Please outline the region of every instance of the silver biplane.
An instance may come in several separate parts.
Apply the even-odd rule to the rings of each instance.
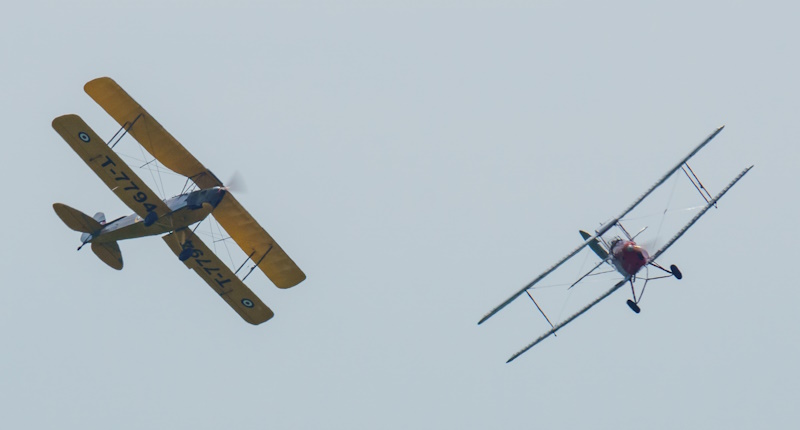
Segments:
[[[753,166],[747,167],[715,196],[711,196],[689,166],[688,161],[723,130],[723,126],[717,129],[671,169],[620,214],[591,233],[580,231],[584,242],[483,317],[477,324],[483,323],[516,299],[526,293],[550,326],[550,330],[510,357],[507,362],[510,362],[565,326],[626,284],[630,284],[633,297],[627,301],[627,305],[636,313],[640,312],[639,301],[646,285],[649,280],[673,277],[680,280],[683,276],[679,269],[673,264],[668,269],[657,263],[657,259],[668,249],[712,207],[715,207],[719,199],[743,177]],[[632,211],[654,191],[679,170],[683,170],[706,201],[705,206],[685,225],[659,249],[651,254],[642,246],[635,242],[636,235],[631,236],[621,224],[621,220]],[[534,286],[586,247],[589,247],[601,261],[567,288],[572,288],[584,279],[593,274],[604,265],[609,265],[622,276],[621,280],[603,294],[575,313],[554,325],[530,292]],[[637,297],[635,283],[640,270],[646,266],[654,267],[667,274],[656,277],[644,277],[644,283]],[[618,228],[624,236],[607,240],[603,236],[613,228]]]
[[[77,115],[69,114],[53,119],[52,126],[81,158],[134,213],[107,222],[102,212],[92,217],[59,202],[53,205],[55,212],[68,227],[82,233],[80,250],[86,243],[102,261],[114,269],[122,270],[123,262],[118,241],[146,236],[161,235],[168,246],[188,268],[192,269],[246,321],[255,325],[268,321],[275,314],[242,282],[257,266],[278,288],[287,289],[305,280],[305,275],[285,252],[243,207],[217,177],[197,160],[145,110],[112,79],[104,77],[89,81],[84,88],[88,95],[119,123],[121,128],[108,144],[101,138]],[[164,167],[190,179],[198,189],[164,200],[159,198],[112,149],[112,142],[129,133]],[[198,238],[191,226],[212,215],[248,257],[237,272],[250,260],[255,264],[242,280]]]

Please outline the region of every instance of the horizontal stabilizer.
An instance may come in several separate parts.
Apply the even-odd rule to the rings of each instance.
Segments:
[[[92,250],[104,263],[117,270],[121,270],[123,267],[123,262],[120,249],[117,242],[110,242],[100,243],[94,242],[90,245]]]
[[[80,232],[93,234],[98,232],[102,229],[102,225],[95,219],[75,209],[60,203],[54,203],[53,207],[56,213],[63,222],[71,229]]]

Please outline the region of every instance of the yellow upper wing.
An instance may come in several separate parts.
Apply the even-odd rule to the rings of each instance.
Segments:
[[[273,312],[196,236],[187,229],[167,234],[163,239],[176,255],[180,255],[182,248],[179,237],[186,234],[185,242],[194,249],[192,256],[185,261],[186,266],[192,269],[202,278],[246,321],[255,325],[265,322],[274,316]]]
[[[88,82],[84,88],[88,95],[123,127],[127,128],[129,133],[155,158],[168,169],[190,178],[201,188],[210,188],[216,186],[223,186],[221,182],[209,171],[168,132],[143,108],[113,80],[107,77],[102,77]]]
[[[159,217],[170,212],[169,208],[119,157],[79,116],[70,114],[53,119],[52,126],[87,164],[120,199],[138,215],[143,218],[153,210]]]
[[[278,288],[289,288],[303,281],[306,277],[302,271],[273,239],[255,220],[232,195],[229,191],[212,213],[214,217],[240,247],[258,266]]]

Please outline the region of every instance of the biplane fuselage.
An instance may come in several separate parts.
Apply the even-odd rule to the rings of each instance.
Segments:
[[[117,242],[121,240],[164,234],[163,240],[182,263],[198,275],[246,321],[252,324],[261,324],[275,315],[243,282],[257,267],[280,289],[291,288],[307,278],[304,273],[256,220],[244,208],[219,179],[190,153],[112,79],[104,77],[90,81],[84,87],[85,91],[108,113],[117,121],[121,128],[108,143],[77,115],[69,114],[56,117],[51,124],[55,130],[123,203],[135,213],[106,223],[104,214],[98,213],[93,217],[61,203],[54,203],[53,208],[57,215],[70,229],[82,233],[80,250],[86,243],[91,243],[92,252],[111,268],[118,270],[123,268],[122,252]],[[197,190],[163,200],[112,150],[122,137],[130,134],[148,153],[165,168],[187,178]],[[189,228],[212,214],[216,221],[248,257],[235,273]],[[237,274],[248,260],[254,264],[241,280]]]
[[[585,241],[558,261],[479,320],[478,325],[483,323],[525,293],[544,317],[552,328],[537,339],[510,357],[507,362],[511,362],[519,356],[583,314],[627,283],[630,283],[633,300],[627,300],[627,304],[637,315],[641,310],[638,304],[648,281],[669,277],[680,280],[684,276],[674,263],[668,269],[657,263],[658,258],[666,251],[694,225],[710,208],[715,207],[717,203],[753,166],[747,167],[716,195],[712,197],[687,162],[715,137],[724,127],[719,127],[702,142],[676,164],[654,184],[618,215],[602,225],[592,233],[579,231]],[[678,171],[682,170],[706,202],[704,207],[668,241],[651,255],[642,247],[634,242],[635,235],[631,237],[619,222]],[[605,264],[611,264],[624,277],[610,289],[572,315],[554,325],[536,301],[530,291],[539,282],[588,246],[600,259],[594,267],[566,289],[570,289]],[[638,298],[634,285],[638,273],[645,266],[653,266],[667,274],[655,277],[646,274]],[[626,239],[617,238],[608,243],[603,238],[611,229],[617,227],[625,233]]]
[[[646,266],[650,260],[649,255],[645,249],[631,240],[618,240],[612,244],[610,252],[613,256],[612,262],[617,270],[624,276],[628,277],[636,275],[642,267]]]
[[[142,217],[136,214],[129,215],[104,224],[99,233],[92,235],[84,241],[88,243],[102,243],[162,234],[188,227],[205,219],[222,200],[226,193],[226,189],[219,187],[214,187],[176,196],[163,201],[171,211],[157,219],[153,224],[148,226]]]

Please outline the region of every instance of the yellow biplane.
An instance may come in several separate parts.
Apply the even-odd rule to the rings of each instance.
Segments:
[[[190,226],[201,221],[211,214],[255,264],[250,271],[258,267],[278,288],[286,289],[296,285],[305,279],[305,275],[273,239],[241,205],[217,177],[196,159],[146,111],[112,79],[105,77],[89,81],[83,89],[121,125],[117,138],[129,133],[162,165],[192,181],[198,189],[162,201],[107,144],[77,115],[69,114],[53,119],[52,126],[86,163],[121,200],[133,210],[134,214],[106,222],[104,214],[99,213],[92,217],[58,202],[53,205],[55,212],[69,228],[82,233],[80,250],[87,242],[99,258],[114,269],[121,270],[123,263],[118,240],[165,234],[162,238],[182,262],[202,278],[246,321],[255,325],[267,321],[275,314],[194,233]]]

